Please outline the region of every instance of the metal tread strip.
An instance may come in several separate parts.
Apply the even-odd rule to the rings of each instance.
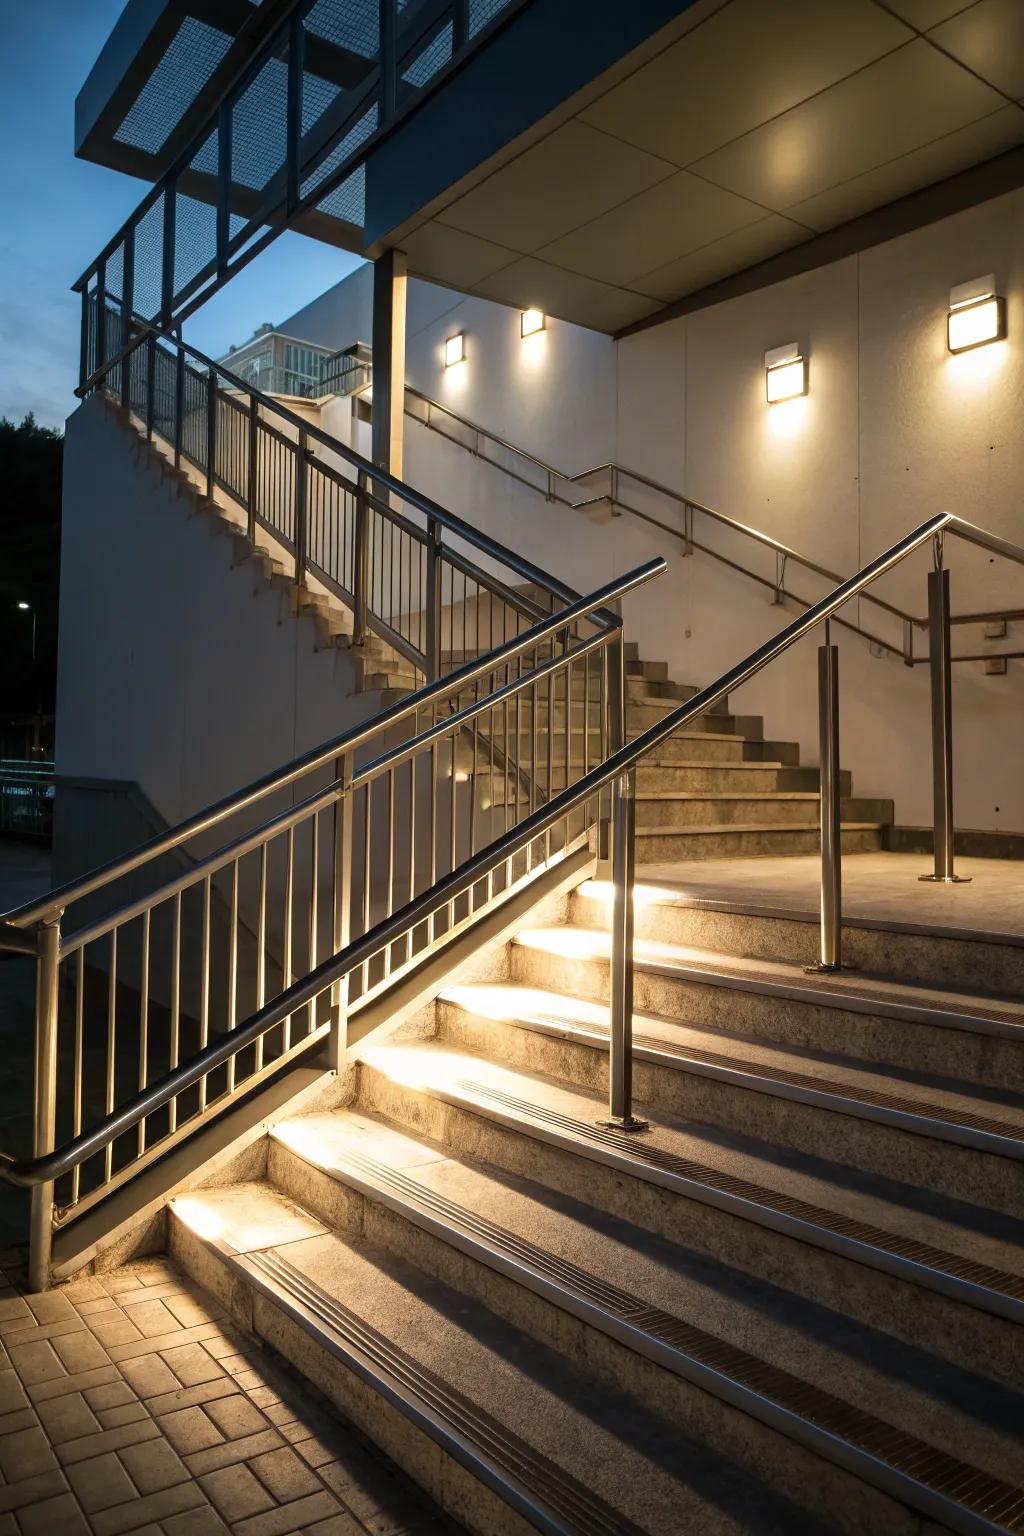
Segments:
[[[794,1071],[634,1032],[633,1048],[648,1059],[664,1056],[699,1069],[706,1065],[708,1076],[727,1079],[744,1088],[771,1093],[774,1086],[793,1089],[792,1098],[838,1112],[863,1116],[921,1135],[944,1139],[979,1150],[1024,1160],[1024,1127],[965,1111],[952,1112],[942,1106],[810,1074]],[[521,1015],[513,1022],[524,1028],[554,1029],[565,1038],[608,1042],[609,1028],[597,1021],[580,1024],[550,1014]],[[463,1003],[451,1004],[471,1013]],[[872,1110],[882,1111],[880,1115],[863,1114]]]
[[[852,1463],[868,1480],[960,1532],[1024,1531],[1024,1491],[974,1467],[805,1381],[629,1293],[459,1204],[407,1175],[358,1151],[346,1149],[343,1164],[331,1164],[327,1171],[367,1193],[391,1195],[390,1206],[414,1222],[418,1211],[449,1243],[458,1228],[477,1258],[521,1278],[523,1269],[546,1284],[544,1289],[583,1303],[582,1314],[589,1321],[663,1365],[849,1469]],[[500,1256],[512,1261],[507,1265],[493,1262]]]
[[[638,1177],[667,1176],[682,1193],[813,1244],[842,1253],[881,1270],[901,1276],[996,1315],[1024,1323],[1024,1278],[884,1229],[669,1152],[624,1133],[549,1110],[482,1083],[463,1077],[447,1087],[433,1090],[442,1097],[465,1095],[454,1100],[464,1107],[486,1113],[489,1106],[512,1119],[515,1130],[530,1121],[549,1139],[564,1144],[573,1152],[613,1161]]]
[[[325,1343],[376,1390],[382,1390],[445,1450],[548,1536],[644,1536],[640,1528],[414,1358],[313,1281],[275,1250],[225,1257],[232,1266],[260,1285],[266,1295],[309,1331],[319,1331]]]

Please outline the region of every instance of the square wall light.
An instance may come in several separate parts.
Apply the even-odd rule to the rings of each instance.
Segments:
[[[768,350],[765,354],[766,388],[766,399],[769,404],[779,403],[808,393],[808,378],[807,359],[801,355],[798,345],[794,343]]]
[[[546,328],[546,317],[543,311],[536,309],[528,309],[521,312],[521,335],[524,339],[541,331]]]
[[[1006,334],[1005,299],[996,294],[994,274],[954,286],[950,291],[950,304],[947,320],[947,345],[950,352],[958,353],[1004,338]]]
[[[446,369],[465,360],[465,333],[459,333],[446,339],[444,346],[444,362]]]

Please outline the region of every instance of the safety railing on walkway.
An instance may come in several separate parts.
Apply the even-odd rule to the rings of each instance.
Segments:
[[[304,588],[312,577],[353,611],[355,645],[374,632],[431,681],[466,659],[488,651],[574,599],[577,594],[547,573],[372,464],[324,431],[179,339],[142,326],[85,379],[77,393],[84,397],[99,389],[131,414],[141,432],[162,442],[176,467],[191,466],[211,499],[219,493],[242,512],[253,545],[263,531],[290,563],[295,584]]]
[[[573,475],[552,465],[407,384],[404,409],[413,419],[555,504],[584,513],[605,506],[614,515],[633,516],[681,545],[684,555],[703,554],[760,586],[778,606],[787,602],[808,610],[817,599],[789,585],[794,567],[819,581],[835,584],[846,578],[793,548],[638,471],[609,461]],[[908,666],[929,665],[930,655],[916,640],[929,632],[929,615],[903,608],[868,590],[861,599],[886,627],[869,626],[862,616],[837,618],[836,622],[882,650],[898,657]],[[952,626],[1001,626],[1024,619],[1024,609],[1017,607],[950,614]],[[951,661],[997,664],[1024,658],[1024,650],[1006,648],[959,651]],[[757,553],[764,557],[760,568],[754,563]],[[727,542],[715,545],[716,535]]]
[[[54,790],[54,762],[40,759],[17,760],[0,758],[0,835],[48,843],[52,833]]]
[[[821,969],[841,968],[841,871],[838,757],[838,656],[828,628],[841,609],[916,551],[932,546],[935,563],[928,582],[933,660],[931,665],[936,816],[935,879],[953,880],[948,572],[944,557],[944,539],[951,534],[1024,566],[1024,551],[946,513],[928,520],[692,698],[627,744],[623,736],[624,696],[621,643],[604,647],[610,725],[598,757],[556,791],[550,778],[541,803],[515,801],[524,811],[478,849],[453,841],[447,867],[418,892],[411,887],[403,904],[368,921],[355,939],[340,921],[325,959],[311,954],[304,976],[283,978],[276,998],[258,999],[250,1011],[157,1078],[115,1094],[115,1101],[87,1131],[79,1127],[57,1148],[55,1113],[58,966],[70,956],[77,967],[89,932],[62,946],[51,907],[18,913],[5,934],[35,948],[24,927],[46,918],[39,929],[40,978],[38,1115],[43,1119],[44,1143],[29,1160],[6,1158],[1,1172],[7,1179],[33,1188],[33,1277],[40,1286],[47,1282],[54,1181],[70,1179],[81,1203],[82,1170],[98,1161],[110,1176],[113,1149],[132,1136],[137,1142],[127,1172],[142,1166],[151,1126],[160,1127],[165,1146],[174,1120],[187,1132],[199,1125],[216,1081],[222,1103],[257,1071],[240,1064],[261,1059],[264,1071],[278,1069],[288,1056],[283,1042],[296,1019],[307,1019],[306,1040],[335,1029],[337,1061],[342,1040],[337,1020],[360,976],[387,975],[388,955],[414,950],[417,934],[431,934],[460,910],[473,911],[474,892],[513,878],[517,860],[537,849],[549,860],[552,840],[563,848],[599,818],[603,797],[611,790],[610,872],[613,890],[610,990],[609,1122],[621,1129],[643,1129],[632,1111],[634,804],[637,765],[669,737],[690,725],[820,626],[825,626],[818,667],[822,764],[821,823]],[[327,787],[327,796],[293,812],[299,818],[335,802],[349,805],[356,782],[371,782],[425,752],[434,754],[440,734],[432,729],[347,779],[345,770]],[[554,669],[551,660],[445,723],[441,733],[461,731],[468,720],[520,697]],[[553,623],[568,624],[612,597],[607,588]],[[225,850],[234,900],[240,847]],[[632,587],[664,568],[661,561],[625,580]],[[255,847],[294,824],[263,828]],[[470,670],[477,675],[500,664],[496,656]],[[150,935],[154,901],[140,909]],[[140,913],[120,913],[119,927]],[[209,868],[199,877],[208,890]]]
[[[378,716],[92,874],[8,915],[0,925],[0,947],[37,958],[35,1156],[45,1158],[62,1139],[80,1140],[223,1038],[320,964],[509,832],[602,760],[623,736],[622,627],[598,618],[614,602],[665,568],[653,561],[586,598],[576,600]],[[234,1051],[119,1134],[104,1139],[93,1155],[70,1164],[62,1180],[34,1184],[31,1242],[33,1282],[46,1285],[53,1227],[75,1220],[269,1076],[327,1035],[335,1063],[343,1061],[348,1010],[388,987],[590,830],[594,805],[528,846],[521,862],[497,861],[480,885],[404,932],[326,996],[281,1018],[278,1030]]]

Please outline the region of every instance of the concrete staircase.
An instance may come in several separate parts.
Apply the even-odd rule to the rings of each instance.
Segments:
[[[876,922],[848,928],[848,947],[860,970],[809,978],[814,924],[642,885],[636,912],[635,1087],[652,1129],[632,1136],[603,1127],[609,894],[601,882],[576,878],[536,907],[383,1044],[371,1045],[333,1097],[279,1122],[237,1170],[244,1183],[191,1192],[172,1203],[169,1243],[177,1259],[404,1467],[457,1520],[472,1532],[825,1533],[995,1532],[1024,1530],[1020,1322],[1024,1321],[1024,1094],[1015,1089],[1024,1059],[1024,949],[1014,940]]]

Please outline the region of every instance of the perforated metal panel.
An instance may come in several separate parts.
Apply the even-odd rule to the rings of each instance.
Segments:
[[[338,46],[367,58],[375,58],[379,47],[379,0],[318,0],[304,20],[307,31]]]
[[[232,110],[232,180],[248,188],[262,190],[284,165],[286,148],[287,63],[276,57],[268,60],[249,85]]]
[[[312,73],[305,72],[303,76],[302,105],[302,132],[306,135],[341,94],[340,87]]]
[[[305,198],[312,193],[376,130],[379,119],[379,107],[375,103],[316,169],[301,184],[301,196]],[[318,206],[318,211],[338,217],[344,216],[335,211],[331,201],[336,193],[324,199]],[[341,187],[335,190],[340,193]]]
[[[233,40],[230,35],[190,17],[184,20],[160,61],[148,79],[114,135],[115,139],[150,153],[157,153],[227,54]]]
[[[422,87],[451,60],[453,49],[453,27],[450,21],[402,74],[402,79],[406,84],[416,87]]]
[[[469,37],[474,37],[509,4],[511,0],[469,0]]]
[[[137,226],[135,234],[134,271],[134,309],[145,319],[154,319],[160,311],[161,300],[163,223],[164,195],[162,192]]]

